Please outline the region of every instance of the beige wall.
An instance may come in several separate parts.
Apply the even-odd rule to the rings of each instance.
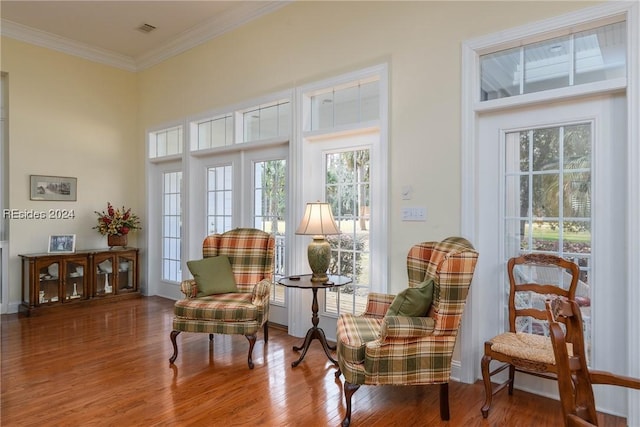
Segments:
[[[390,71],[390,169],[389,173],[390,205],[390,291],[397,292],[406,286],[405,256],[409,246],[418,241],[439,239],[460,233],[460,155],[461,43],[468,39],[592,5],[584,2],[535,2],[535,6],[524,2],[301,2],[295,3],[235,31],[140,73],[140,127],[144,129],[193,114],[251,99],[272,92],[387,61]],[[406,205],[427,207],[427,221],[422,223],[400,221],[400,208]],[[413,185],[414,195],[410,202],[402,201],[399,194],[402,185]]]
[[[106,247],[106,238],[91,229],[95,224],[96,217],[93,211],[105,209],[107,201],[120,205],[125,204],[137,211],[142,211],[144,186],[137,178],[138,169],[143,169],[144,160],[139,149],[141,142],[137,136],[137,75],[131,73],[7,38],[2,38],[2,71],[7,72],[9,81],[9,208],[22,211],[58,209],[74,210],[76,219],[54,219],[38,220],[18,219],[10,220],[9,231],[10,235],[9,300],[12,304],[21,301],[19,253],[47,252],[48,235],[53,234],[77,234],[77,249]],[[31,201],[29,197],[29,178],[30,174],[77,177],[78,181],[77,202]]]
[[[503,2],[300,2],[293,4],[138,74],[128,72],[2,37],[0,70],[9,73],[9,110],[10,208],[21,210],[75,209],[75,220],[11,220],[10,229],[9,303],[21,301],[19,254],[45,251],[49,234],[76,233],[79,249],[106,246],[105,238],[90,228],[95,224],[94,210],[103,210],[107,201],[132,207],[144,217],[145,201],[145,130],[163,123],[385,61],[390,68],[390,165],[389,178],[391,217],[389,223],[391,291],[398,291],[406,284],[405,259],[407,248],[418,240],[438,239],[460,232],[460,45],[464,40],[596,4],[588,2]],[[29,200],[29,174],[45,174],[78,177],[78,202],[37,202]],[[401,223],[399,188],[408,183],[415,188],[411,205],[427,206],[426,223]],[[138,234],[138,247],[144,244],[143,234]]]

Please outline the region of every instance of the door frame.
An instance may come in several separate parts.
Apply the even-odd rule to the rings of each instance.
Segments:
[[[636,262],[640,257],[640,224],[637,220],[640,216],[640,172],[637,167],[640,162],[640,144],[629,143],[640,140],[640,125],[636,119],[640,114],[640,72],[639,37],[640,5],[632,2],[611,2],[464,42],[462,48],[462,75],[461,178],[461,234],[473,242],[478,239],[480,226],[477,215],[479,190],[476,186],[479,152],[477,133],[479,115],[486,106],[479,103],[479,56],[515,40],[524,40],[559,31],[572,26],[624,16],[627,23],[627,79],[623,82],[617,81],[590,85],[592,93],[626,88],[627,116],[627,181],[628,201],[626,214],[628,237],[626,242],[627,264],[626,278],[640,278],[640,265]],[[480,377],[479,363],[482,353],[484,338],[481,333],[483,307],[479,296],[474,297],[474,287],[472,285],[461,330],[461,361],[455,361],[452,375],[467,383],[473,383]],[[570,87],[556,90],[551,94],[532,94],[500,100],[493,104],[495,108],[519,105],[525,102],[542,102],[554,97],[558,99],[585,95],[583,88]],[[640,337],[628,327],[627,338],[627,359],[630,376],[640,377],[640,360],[636,357],[640,352]],[[633,286],[630,279],[626,296],[627,324],[640,325],[640,286]],[[635,404],[640,398],[640,391],[630,390],[628,394],[628,411],[626,415],[629,425],[640,425],[640,408]],[[482,274],[484,267],[481,254],[476,271]]]

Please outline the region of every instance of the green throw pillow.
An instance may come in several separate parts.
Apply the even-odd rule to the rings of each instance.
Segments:
[[[209,295],[225,293],[238,292],[234,277],[229,260],[227,256],[217,256],[215,257],[208,257],[201,260],[193,261],[188,261],[187,265],[197,284],[198,288],[198,297]]]
[[[432,303],[433,293],[433,279],[428,279],[417,286],[413,288],[408,288],[396,295],[392,303],[389,307],[386,314],[388,316],[397,316],[420,317],[425,317]]]

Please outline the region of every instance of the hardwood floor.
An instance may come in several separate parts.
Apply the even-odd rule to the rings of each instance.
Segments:
[[[345,412],[341,381],[334,378],[335,368],[326,358],[318,342],[313,342],[303,362],[294,369],[291,364],[298,356],[291,346],[301,344],[301,339],[289,336],[282,329],[270,328],[270,341],[265,345],[260,334],[254,350],[255,369],[249,370],[246,361],[248,342],[243,336],[214,336],[214,346],[210,347],[207,335],[183,333],[178,336],[179,354],[175,365],[170,366],[168,359],[172,353],[169,335],[171,328],[173,302],[159,297],[147,297],[100,306],[82,307],[31,318],[3,314],[1,324],[1,426],[271,426],[338,426]],[[481,382],[471,385],[452,382],[450,386],[451,421],[442,423],[439,418],[438,387],[362,387],[354,394],[352,426],[562,426],[559,402],[516,390],[511,398],[505,393],[496,397],[488,419],[483,420],[480,411],[484,396]],[[601,415],[601,425],[611,427],[625,426],[625,419]]]

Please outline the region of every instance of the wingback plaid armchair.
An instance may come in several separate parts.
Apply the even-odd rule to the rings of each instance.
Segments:
[[[433,279],[433,302],[429,311],[424,317],[411,317],[386,315],[388,307],[394,299],[393,295],[369,293],[366,311],[362,315],[342,314],[337,322],[337,351],[339,370],[335,376],[343,374],[345,379],[344,392],[346,403],[346,414],[341,425],[346,426],[350,424],[352,394],[362,385],[407,385],[440,384],[440,415],[443,420],[449,420],[448,386],[451,370],[451,359],[463,310],[477,260],[478,254],[467,240],[459,237],[450,237],[440,242],[424,242],[411,247],[407,257],[407,266],[409,287],[415,287],[428,279]]]
[[[213,334],[242,334],[249,340],[248,362],[249,368],[253,368],[252,354],[258,330],[263,326],[264,332],[264,341],[268,342],[268,322],[270,289],[273,277],[275,241],[273,235],[257,229],[238,228],[221,234],[214,234],[206,237],[203,243],[203,257],[227,256],[239,292],[217,294],[197,297],[198,287],[194,279],[183,281],[180,287],[186,298],[176,302],[174,308],[173,329],[170,336],[174,351],[169,363],[174,362],[178,354],[176,338],[181,331],[188,332],[209,333],[209,339],[213,341]]]

